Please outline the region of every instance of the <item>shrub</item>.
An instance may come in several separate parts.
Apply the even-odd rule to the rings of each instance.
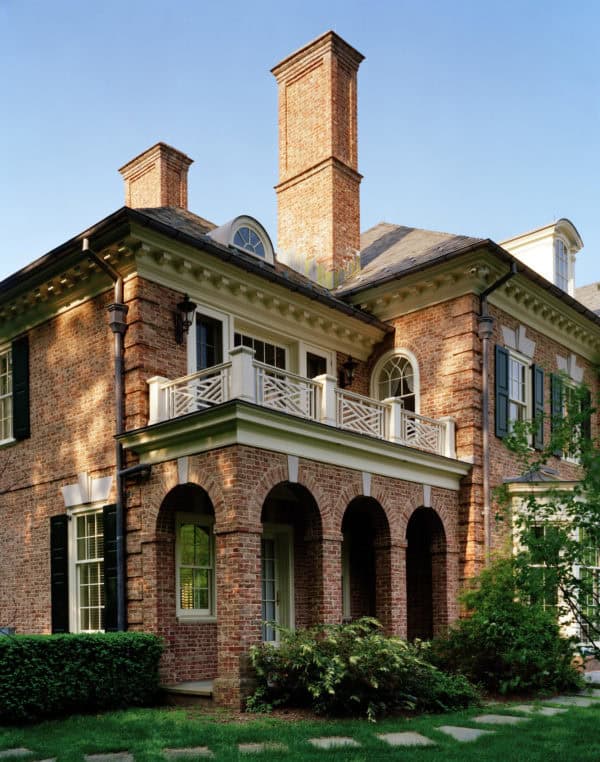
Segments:
[[[371,719],[395,709],[441,711],[464,707],[477,700],[477,691],[463,677],[446,675],[418,656],[416,648],[397,638],[384,637],[378,622],[367,617],[350,624],[344,625],[319,626],[308,630],[291,631],[280,628],[281,641],[278,647],[269,644],[253,647],[250,656],[258,678],[258,688],[246,705],[249,710],[259,710],[284,705],[309,706],[318,713],[332,715],[365,715]]]
[[[434,641],[431,648],[431,661],[439,667],[463,674],[488,690],[504,694],[512,692],[560,691],[581,686],[581,677],[572,665],[574,650],[573,640],[561,636],[554,611],[544,609],[540,603],[526,602],[518,600],[515,568],[512,560],[502,560],[493,564],[480,575],[477,588],[469,591],[462,597],[470,615],[452,628],[447,637]]]
[[[43,717],[63,715],[74,712],[94,711],[149,704],[156,699],[158,692],[158,664],[162,650],[162,643],[156,636],[139,633],[108,633],[104,634],[0,637],[0,723],[35,721]]]

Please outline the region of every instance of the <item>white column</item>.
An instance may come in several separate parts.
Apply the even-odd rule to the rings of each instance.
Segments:
[[[241,399],[252,403],[256,402],[257,397],[256,393],[255,370],[253,363],[254,357],[254,351],[251,347],[239,346],[230,350],[229,355],[231,362],[231,399]]]
[[[336,403],[336,391],[337,380],[334,376],[323,374],[312,379],[321,385],[320,402],[319,421],[327,425],[337,426]]]
[[[388,418],[387,439],[392,442],[401,444],[404,443],[403,432],[403,409],[401,400],[397,398],[394,397],[383,400],[388,407]]]
[[[161,386],[170,379],[159,376],[152,376],[147,382],[149,389],[149,415],[148,426],[168,419],[167,402],[167,393]]]
[[[444,426],[444,440],[442,444],[442,450],[441,454],[450,458],[456,458],[455,436],[456,426],[454,418],[446,416],[438,419]]]

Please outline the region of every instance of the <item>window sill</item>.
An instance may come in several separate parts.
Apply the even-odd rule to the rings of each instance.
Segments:
[[[7,447],[13,445],[17,443],[17,440],[14,438],[9,438],[11,439],[0,440],[0,448]]]
[[[176,618],[177,622],[183,624],[211,624],[217,622],[217,616],[187,615],[178,614]]]

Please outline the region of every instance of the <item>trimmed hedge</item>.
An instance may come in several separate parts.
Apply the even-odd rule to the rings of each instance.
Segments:
[[[47,717],[152,704],[157,698],[159,691],[158,665],[162,650],[162,642],[156,636],[140,633],[124,633],[0,637],[0,723],[7,724],[35,721]]]

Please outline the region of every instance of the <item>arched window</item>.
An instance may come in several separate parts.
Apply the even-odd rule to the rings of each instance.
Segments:
[[[404,409],[413,412],[418,412],[419,404],[419,379],[417,362],[412,354],[405,350],[395,350],[381,358],[374,368],[372,383],[372,395],[377,399],[382,400],[392,397],[401,399]]]

